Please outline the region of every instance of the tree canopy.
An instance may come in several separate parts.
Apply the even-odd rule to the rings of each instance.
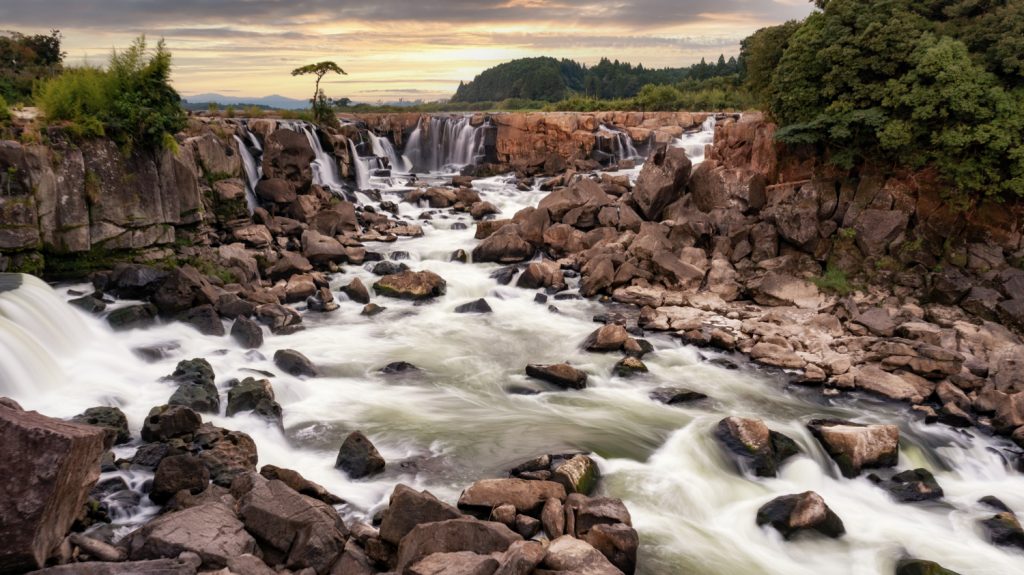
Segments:
[[[26,35],[16,32],[0,33],[0,96],[11,102],[31,102],[34,83],[54,76],[60,73],[65,54],[61,49],[62,35],[57,29],[48,34]]]
[[[323,77],[330,73],[348,75],[345,71],[333,61],[321,61],[296,68],[291,72],[291,76],[312,75],[316,77],[314,93],[310,101],[314,115],[318,122],[333,124],[337,123],[333,110],[334,106],[319,88]]]

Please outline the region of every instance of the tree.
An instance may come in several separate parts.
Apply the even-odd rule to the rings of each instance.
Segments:
[[[309,75],[311,74],[316,76],[314,93],[311,102],[314,114],[317,120],[323,122],[329,122],[334,115],[326,97],[320,89],[320,84],[322,80],[327,74],[331,73],[343,75],[348,74],[333,61],[323,61],[312,64],[309,64],[292,70],[291,76]]]
[[[801,27],[797,21],[790,21],[781,25],[763,28],[753,34],[742,41],[740,58],[743,68],[742,73],[748,89],[760,106],[767,106],[772,97],[772,80],[775,70],[778,66],[793,34]]]

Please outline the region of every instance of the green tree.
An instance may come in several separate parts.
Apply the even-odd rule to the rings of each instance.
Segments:
[[[296,68],[291,72],[291,76],[312,75],[316,76],[314,93],[311,102],[315,118],[322,123],[337,123],[334,114],[333,109],[324,93],[320,90],[320,84],[323,78],[329,73],[345,75],[348,74],[333,61],[323,61]]]
[[[789,21],[781,25],[763,28],[742,41],[740,61],[742,61],[744,79],[747,88],[760,106],[767,107],[772,98],[772,79],[792,36],[800,27],[800,23],[796,21]]]

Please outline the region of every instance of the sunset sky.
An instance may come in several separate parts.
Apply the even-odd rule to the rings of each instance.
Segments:
[[[312,89],[309,78],[291,78],[290,70],[305,63],[328,59],[336,61],[349,75],[325,80],[324,89],[330,97],[348,97],[358,101],[449,98],[461,80],[469,80],[488,67],[515,58],[545,55],[593,64],[603,56],[652,67],[685,66],[705,58],[738,54],[740,40],[756,29],[806,15],[812,8],[807,0],[421,0],[291,0],[0,0],[0,27],[32,34],[58,28],[64,33],[68,64],[104,63],[112,47],[124,46],[142,32],[152,39],[164,37],[174,56],[174,84],[183,95],[212,92],[235,96],[281,95],[304,99]]]

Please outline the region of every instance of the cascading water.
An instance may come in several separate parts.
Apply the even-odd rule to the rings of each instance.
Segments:
[[[241,137],[234,135],[242,159],[246,183],[246,198],[250,216],[258,206],[258,202],[255,190],[257,184],[262,178],[262,166],[253,155],[249,147]],[[248,139],[257,151],[262,151],[257,138],[249,131],[247,127],[244,128]]]
[[[421,173],[439,172],[448,167],[460,167],[475,163],[479,157],[483,155],[484,137],[484,125],[473,127],[471,116],[455,117],[440,116],[442,117],[431,117],[425,125],[422,116],[409,138],[405,150],[405,155],[411,162],[414,171]]]
[[[691,133],[685,134],[680,138],[673,141],[673,147],[683,148],[694,165],[704,162],[707,146],[713,144],[714,140],[714,134],[716,123],[716,117],[712,114],[707,117],[699,130]]]
[[[643,157],[636,148],[630,135],[624,131],[612,129],[602,124],[599,128],[598,138],[607,142],[608,151],[616,163],[626,160],[638,159]]]
[[[387,159],[392,172],[404,173],[408,173],[412,171],[412,163],[404,156],[399,155],[390,141],[386,137],[378,136],[370,130],[367,133],[370,139],[373,152],[378,157]]]
[[[282,126],[304,134],[315,154],[315,158],[311,163],[314,183],[330,191],[335,195],[343,198],[347,197],[346,189],[340,176],[336,159],[325,151],[316,133],[315,127],[307,122],[294,121],[282,123]]]

